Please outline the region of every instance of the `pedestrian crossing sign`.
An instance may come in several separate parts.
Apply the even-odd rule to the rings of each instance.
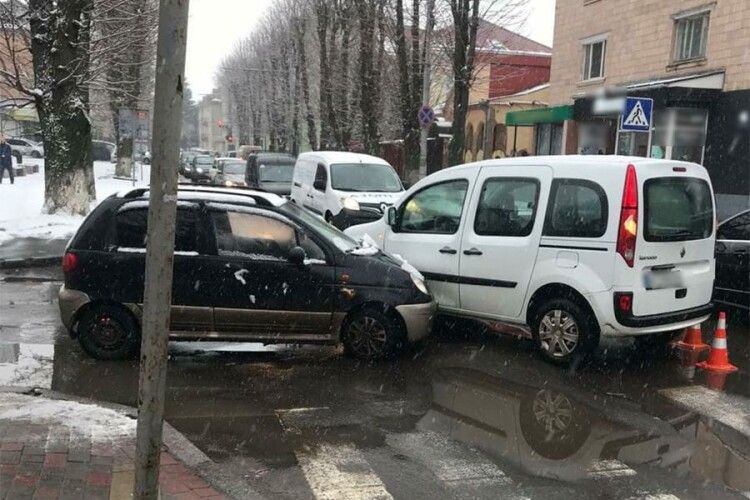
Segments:
[[[653,99],[636,97],[626,97],[623,110],[621,117],[621,130],[626,131],[640,131],[647,132],[651,129],[653,105]]]

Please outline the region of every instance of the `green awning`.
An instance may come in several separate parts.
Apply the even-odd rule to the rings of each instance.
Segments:
[[[537,123],[553,123],[562,122],[573,118],[573,106],[569,105],[563,105],[552,107],[531,109],[511,112],[506,113],[505,118],[505,124],[508,126],[516,126],[533,125]]]
[[[27,106],[22,108],[15,108],[9,111],[7,114],[10,118],[16,121],[21,121],[40,122],[36,111],[34,107],[30,106]]]

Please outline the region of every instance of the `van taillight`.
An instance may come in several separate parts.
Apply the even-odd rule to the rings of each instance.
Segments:
[[[629,267],[633,267],[635,254],[638,219],[638,195],[636,171],[634,166],[631,163],[627,168],[622,200],[622,205],[617,244],[617,253],[621,255]]]
[[[630,313],[632,309],[632,304],[633,294],[629,292],[616,292],[615,295],[615,302],[618,309],[622,312],[626,313]]]
[[[73,271],[77,268],[78,264],[78,258],[76,254],[68,252],[63,256],[62,266],[63,272],[67,274]]]

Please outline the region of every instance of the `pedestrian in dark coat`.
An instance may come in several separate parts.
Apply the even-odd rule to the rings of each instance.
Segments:
[[[6,141],[4,135],[0,135],[0,182],[1,184],[4,176],[5,170],[8,170],[11,184],[14,184],[14,172],[12,162],[12,151],[10,145]]]

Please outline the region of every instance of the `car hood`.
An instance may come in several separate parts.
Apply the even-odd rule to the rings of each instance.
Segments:
[[[371,255],[344,254],[336,259],[337,267],[347,268],[351,277],[350,285],[381,286],[399,288],[415,288],[408,272],[402,269],[401,264],[388,255],[382,252]]]
[[[373,222],[355,225],[344,230],[344,233],[357,241],[361,241],[367,234],[375,243],[380,249],[386,250],[384,237],[387,225],[384,217]]]
[[[261,189],[268,191],[275,194],[282,195],[287,195],[291,193],[291,182],[273,182],[261,181],[260,185]]]

